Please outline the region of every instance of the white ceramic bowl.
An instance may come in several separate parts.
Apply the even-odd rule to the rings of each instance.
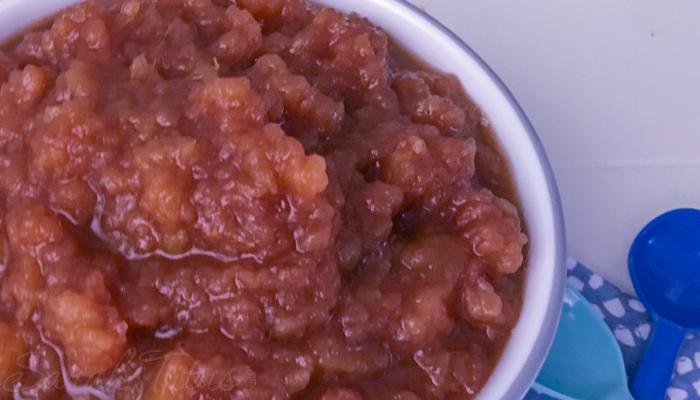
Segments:
[[[552,171],[540,141],[520,107],[503,83],[479,57],[455,35],[435,20],[413,6],[401,0],[313,0],[317,3],[330,6],[345,12],[356,12],[381,27],[406,48],[439,70],[456,75],[468,93],[489,120],[512,165],[530,238],[526,289],[522,314],[502,357],[488,382],[478,396],[478,400],[521,399],[533,382],[543,363],[552,341],[560,317],[565,279],[565,244],[563,220],[559,196]],[[78,1],[74,0],[0,0],[0,40],[28,25]]]

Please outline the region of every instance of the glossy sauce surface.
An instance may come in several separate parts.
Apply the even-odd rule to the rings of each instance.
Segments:
[[[294,0],[112,0],[87,2],[61,12],[47,24],[33,28],[3,46],[0,55],[0,201],[3,267],[0,282],[0,375],[7,396],[38,399],[84,398],[149,399],[465,399],[477,393],[498,361],[520,312],[524,282],[523,253],[526,241],[509,172],[484,119],[454,77],[422,69],[391,44],[384,33],[362,18]]]

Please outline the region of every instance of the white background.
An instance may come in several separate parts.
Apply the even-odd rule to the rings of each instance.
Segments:
[[[696,1],[521,0],[412,0],[463,38],[495,71],[510,89],[530,119],[544,144],[555,171],[564,206],[569,254],[628,292],[633,292],[627,268],[626,257],[632,241],[640,229],[654,217],[673,208],[684,207],[700,208],[700,2]]]

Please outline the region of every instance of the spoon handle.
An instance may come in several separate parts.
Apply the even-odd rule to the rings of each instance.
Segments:
[[[659,317],[656,324],[642,361],[632,383],[632,393],[637,400],[663,400],[671,377],[679,349],[685,337],[687,330],[669,321]]]
[[[625,389],[619,391],[614,397],[615,400],[635,400],[635,399],[627,388],[623,388]]]

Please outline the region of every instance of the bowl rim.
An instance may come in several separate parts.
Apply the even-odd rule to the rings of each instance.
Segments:
[[[463,51],[490,79],[510,106],[517,118],[534,150],[545,180],[551,205],[549,212],[552,217],[554,239],[553,248],[553,257],[554,267],[549,296],[543,320],[533,346],[516,377],[512,381],[511,385],[499,399],[522,399],[531,387],[544,362],[553,342],[561,315],[566,282],[567,262],[565,228],[561,199],[553,170],[542,143],[530,121],[510,90],[488,64],[463,40],[443,24],[420,8],[406,0],[364,0],[364,3],[381,4],[384,9],[392,9],[398,18],[406,19],[400,13],[407,13],[412,17],[425,21],[447,39]],[[313,2],[324,3],[338,0],[309,0]],[[494,369],[483,389],[487,387],[496,370]],[[485,400],[485,397],[477,395],[476,400]],[[382,24],[376,24],[382,29]],[[526,287],[531,286],[526,281]],[[537,290],[536,287],[528,290]],[[512,336],[508,342],[512,342]]]
[[[541,352],[532,351],[529,356],[514,383],[504,394],[503,399],[522,399],[533,384],[542,367],[553,342],[561,315],[566,282],[566,237],[562,203],[554,172],[543,145],[532,124],[510,90],[490,66],[463,40],[456,34],[436,19],[423,10],[405,0],[382,0],[403,7],[408,11],[424,19],[437,29],[472,58],[486,73],[508,101],[517,115],[535,150],[542,169],[544,173],[552,205],[551,211],[554,218],[555,250],[555,259],[561,268],[555,268],[551,293],[543,324],[538,337],[535,342],[534,349],[541,349]]]
[[[552,216],[554,240],[553,247],[554,276],[551,283],[550,294],[542,323],[532,349],[518,374],[500,399],[521,399],[527,392],[534,381],[545,360],[548,351],[552,344],[562,309],[566,275],[566,239],[562,205],[554,173],[543,146],[533,126],[507,86],[479,55],[458,36],[444,25],[421,9],[405,0],[364,0],[369,3],[382,3],[387,7],[407,13],[413,17],[424,21],[464,52],[490,79],[510,106],[517,118],[534,150],[547,187],[551,207],[548,211]],[[45,3],[41,0],[0,0],[0,21],[6,12],[14,13],[18,16],[0,31],[0,43],[6,38],[40,20],[70,5],[78,3],[82,0],[50,0]],[[314,2],[338,1],[336,0],[309,0]],[[476,399],[483,400],[478,395]]]
[[[486,73],[508,101],[517,115],[535,150],[542,169],[544,173],[552,205],[551,211],[554,218],[555,248],[555,258],[561,268],[555,268],[552,289],[542,328],[538,337],[535,342],[535,349],[542,349],[541,354],[536,351],[531,352],[522,369],[519,377],[504,395],[503,399],[519,399],[523,398],[534,382],[543,365],[554,339],[562,311],[563,299],[566,283],[566,270],[565,266],[567,261],[565,228],[562,203],[553,169],[547,156],[543,145],[532,124],[510,90],[490,66],[460,37],[436,19],[423,10],[405,0],[383,0],[403,7],[408,11],[426,20],[470,56]]]

